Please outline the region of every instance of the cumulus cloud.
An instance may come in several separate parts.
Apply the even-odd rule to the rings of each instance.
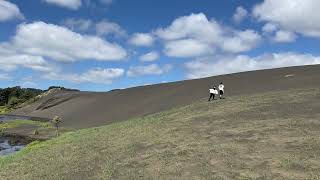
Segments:
[[[277,25],[270,23],[265,24],[262,28],[262,31],[265,33],[271,33],[275,32],[278,28]]]
[[[233,20],[234,22],[239,23],[245,19],[248,15],[248,11],[242,7],[240,6],[238,7],[237,8],[235,14],[233,16]]]
[[[205,42],[220,42],[220,38],[222,33],[223,33],[223,30],[217,22],[213,20],[209,21],[206,16],[202,13],[198,13],[200,14],[192,14],[188,16],[183,16],[178,18],[174,20],[170,26],[165,28],[160,28],[155,31],[155,34],[159,36],[161,38],[165,40],[175,40],[187,38],[197,39],[197,40]]]
[[[160,57],[159,53],[155,51],[152,51],[139,57],[140,61],[145,62],[152,62],[158,60]]]
[[[180,17],[173,21],[169,27],[156,29],[154,34],[165,41],[165,47],[164,51],[166,55],[173,57],[185,57],[187,58],[192,57],[196,57],[205,56],[211,54],[217,50],[222,51],[229,53],[236,53],[241,52],[248,51],[256,47],[260,40],[261,40],[261,36],[256,32],[252,30],[247,30],[241,31],[226,27],[219,24],[214,19],[208,20],[205,14],[201,13],[197,14],[193,14],[186,16]]]
[[[76,10],[80,8],[82,4],[82,1],[80,0],[43,0],[47,3],[56,5],[62,7],[67,8],[72,10]]]
[[[320,64],[320,57],[307,54],[302,54],[292,53],[278,53],[261,55],[261,56],[252,57],[244,55],[230,56],[220,56],[203,58],[192,61],[185,63],[185,67],[187,71],[186,78],[192,79],[211,76],[232,73],[247,71],[265,69],[294,66]]]
[[[173,66],[169,64],[165,65],[162,67],[156,64],[150,64],[152,65],[140,66],[136,66],[130,67],[128,71],[127,72],[127,76],[132,77],[134,77],[146,75],[160,75],[169,72],[172,68]]]
[[[283,43],[291,42],[295,41],[297,37],[295,33],[288,31],[280,30],[278,31],[277,31],[274,38],[273,37],[273,41]]]
[[[261,39],[261,36],[256,32],[252,30],[246,30],[244,31],[235,31],[231,37],[226,37],[222,44],[222,49],[227,52],[236,53],[244,52],[248,51],[257,46]]]
[[[104,36],[113,35],[116,37],[125,37],[127,36],[127,32],[118,24],[117,23],[106,20],[104,20],[97,22],[87,19],[71,18],[69,18],[65,20],[61,23],[66,27],[67,27],[73,31],[80,32],[94,33],[99,36]]]
[[[107,42],[101,38],[94,36],[83,35],[76,33],[72,31],[67,28],[55,25],[42,22],[37,22],[29,24],[22,24],[18,26],[16,34],[11,42],[11,46],[16,49],[26,54],[48,57],[54,60],[68,62],[70,62],[87,59],[98,60],[102,61],[119,60],[123,59],[127,56],[127,52],[120,46],[114,43]]]
[[[53,65],[51,65],[40,56],[34,56],[22,54],[0,54],[0,70],[7,71],[11,71],[15,70],[20,67],[27,68],[37,71],[44,72],[48,72],[53,71],[54,68]]]
[[[18,18],[19,19],[23,19],[24,17],[20,10],[18,6],[8,1],[4,0],[0,0],[0,22],[2,21],[6,21]]]
[[[320,0],[280,0],[282,1],[276,0],[265,0],[262,2],[255,6],[253,10],[253,14],[258,20],[268,22],[280,26],[280,29],[284,29],[288,31],[299,33],[306,36],[313,37],[320,37],[320,13],[318,9],[320,6]]]
[[[170,41],[165,44],[165,46],[164,53],[169,56],[172,57],[196,57],[211,54],[214,52],[214,48],[212,48],[209,44],[200,42],[200,41],[193,39],[184,39],[182,40]]]
[[[101,36],[108,35],[114,35],[118,37],[123,37],[127,36],[127,32],[123,29],[122,29],[120,25],[116,23],[107,21],[108,20],[105,20],[100,22],[95,25],[96,29],[96,33]]]
[[[77,31],[84,32],[89,30],[93,23],[91,20],[85,19],[69,18],[65,20],[64,20],[62,24],[67,27],[73,31]]]
[[[79,74],[73,73],[75,74],[69,74],[54,72],[49,73],[44,75],[43,78],[51,80],[58,80],[71,82],[76,83],[87,83],[106,84],[111,84],[115,79],[119,78],[124,75],[124,70],[119,68],[110,68],[106,69],[98,68],[94,68],[96,69],[91,69],[86,72]]]
[[[153,34],[145,33],[135,33],[135,35],[134,33],[130,39],[129,38],[129,43],[136,46],[144,46],[149,47],[147,46],[152,46],[155,40],[155,38],[151,35]]]

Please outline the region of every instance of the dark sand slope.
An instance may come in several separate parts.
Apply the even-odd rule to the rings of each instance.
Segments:
[[[222,80],[226,87],[227,96],[258,93],[274,90],[285,90],[293,88],[307,88],[318,87],[320,82],[320,65],[306,66],[248,72],[219,76],[207,78],[163,84],[133,88],[105,93],[81,92],[72,92],[60,91],[47,96],[35,103],[17,110],[12,114],[47,118],[51,118],[56,115],[60,116],[65,120],[63,127],[74,128],[85,128],[98,126],[142,116],[170,109],[174,107],[186,105],[203,98],[207,98],[208,93],[208,89],[214,82],[217,86]]]

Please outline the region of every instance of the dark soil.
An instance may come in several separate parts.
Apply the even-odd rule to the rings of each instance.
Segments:
[[[62,126],[69,128],[83,128],[94,127],[144,116],[155,113],[190,104],[196,101],[207,99],[209,86],[217,85],[221,82],[225,83],[226,91],[226,97],[231,98],[235,96],[277,91],[301,88],[311,88],[318,87],[320,80],[320,65],[314,65],[312,66],[306,66],[285,68],[247,72],[206,78],[201,79],[162,84],[132,88],[107,92],[84,92],[60,91],[49,95],[30,105],[14,111],[12,114],[48,118],[50,119],[57,115],[61,117],[64,122]]]

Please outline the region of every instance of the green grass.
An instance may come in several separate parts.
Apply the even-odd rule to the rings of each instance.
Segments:
[[[45,142],[34,142],[22,151],[10,156],[0,158],[0,179],[184,179],[320,179],[320,173],[320,93],[319,89],[303,89],[234,97],[208,103],[205,99],[185,107],[179,108],[145,117],[101,127],[87,129],[66,133],[59,137]]]
[[[0,131],[3,130],[7,129],[14,128],[24,125],[32,125],[45,128],[48,128],[52,126],[50,122],[30,121],[32,120],[13,120],[11,121],[0,123]]]
[[[4,106],[0,106],[0,116],[1,114],[5,114],[11,111],[10,110],[8,107]]]

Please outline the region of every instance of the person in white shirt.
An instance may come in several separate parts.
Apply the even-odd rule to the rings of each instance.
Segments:
[[[223,97],[224,93],[224,86],[222,82],[221,82],[219,86],[218,87],[219,91],[220,99],[225,98]]]
[[[211,97],[214,101],[215,99],[215,95],[218,95],[218,92],[214,86],[212,89],[209,89],[210,96],[208,101],[212,100],[211,99]]]

